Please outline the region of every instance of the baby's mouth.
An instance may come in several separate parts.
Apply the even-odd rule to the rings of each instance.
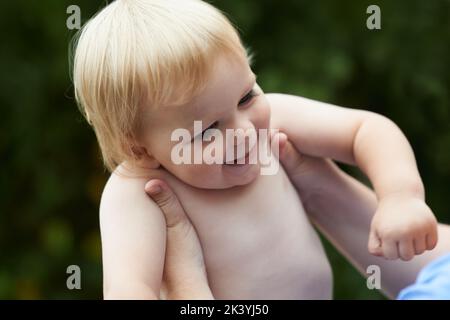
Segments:
[[[231,161],[225,162],[226,165],[241,165],[248,164],[249,160],[249,153],[250,152],[246,153],[244,157],[237,158]],[[240,163],[237,162],[239,161]]]
[[[252,149],[247,152],[244,156],[236,158],[232,160],[226,161],[224,163],[225,165],[234,166],[243,166],[249,164],[250,164],[250,157],[255,149],[256,149],[256,144]]]

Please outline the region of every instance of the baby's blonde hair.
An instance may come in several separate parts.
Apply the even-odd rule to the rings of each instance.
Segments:
[[[218,55],[225,54],[245,58],[246,52],[235,29],[226,17],[217,9],[205,2],[198,0],[115,0],[84,25],[77,38],[73,66],[73,79],[76,99],[83,114],[94,129],[102,154],[104,163],[108,170],[112,171],[123,161],[137,159],[131,142],[136,140],[140,129],[139,112],[143,107],[152,108],[170,104],[175,105],[187,102],[203,90],[212,67]]]

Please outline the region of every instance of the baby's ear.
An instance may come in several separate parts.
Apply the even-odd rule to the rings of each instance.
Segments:
[[[146,148],[141,146],[136,145],[132,145],[130,149],[133,156],[138,162],[142,163],[145,167],[153,169],[156,169],[160,167],[160,163],[156,160]]]

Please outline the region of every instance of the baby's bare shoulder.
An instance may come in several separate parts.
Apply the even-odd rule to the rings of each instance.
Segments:
[[[151,179],[151,175],[145,176],[138,176],[133,173],[124,170],[123,167],[119,166],[111,174],[107,181],[103,190],[102,197],[102,204],[104,201],[121,202],[130,197],[139,197],[144,191],[145,183]]]
[[[149,170],[145,173],[135,171],[127,170],[120,164],[110,176],[103,190],[100,205],[100,216],[101,220],[106,218],[110,219],[111,216],[122,215],[126,212],[129,217],[131,217],[138,212],[160,211],[159,210],[156,205],[144,191],[144,187],[147,182],[153,178],[159,178],[162,176],[155,170]]]
[[[140,289],[144,283],[147,293],[158,293],[164,258],[165,239],[166,235],[166,226],[163,214],[159,208],[145,192],[144,187],[146,182],[157,175],[151,171],[146,175],[125,175],[119,168],[111,174],[104,188],[100,205],[100,225],[103,256],[105,293],[110,297],[120,297],[125,292],[136,290],[135,284],[139,284]]]

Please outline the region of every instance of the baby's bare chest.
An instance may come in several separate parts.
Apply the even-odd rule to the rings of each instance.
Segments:
[[[328,293],[331,289],[331,277],[329,265],[318,236],[308,220],[299,197],[282,171],[279,175],[263,177],[252,187],[234,192],[222,192],[198,194],[192,194],[188,191],[178,192],[180,199],[198,234],[203,250],[211,287],[217,296],[224,298],[299,298],[329,298]],[[312,280],[316,281],[315,288],[311,288]]]

